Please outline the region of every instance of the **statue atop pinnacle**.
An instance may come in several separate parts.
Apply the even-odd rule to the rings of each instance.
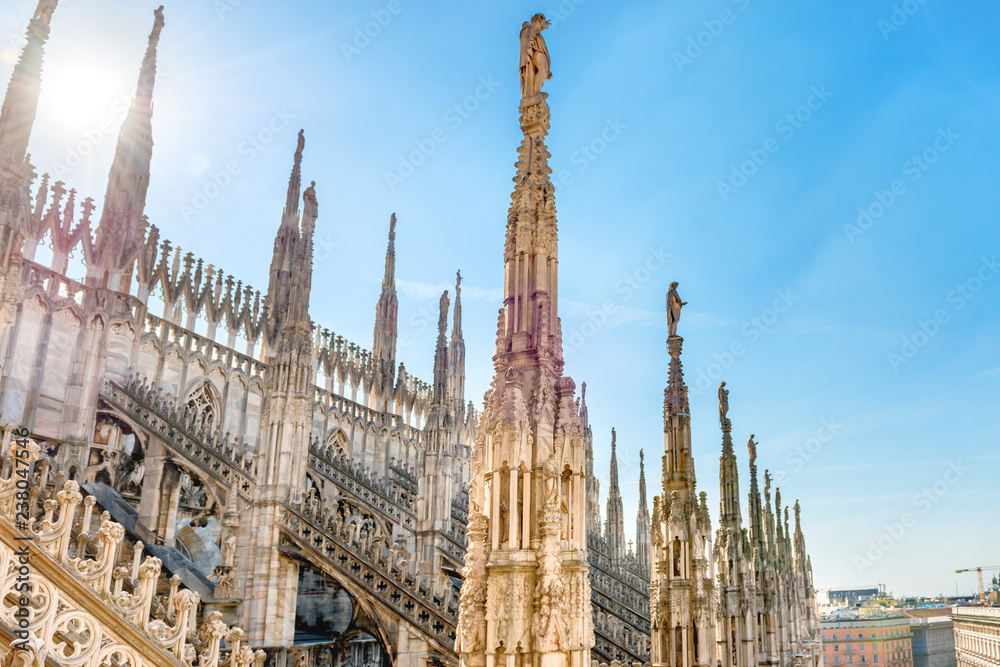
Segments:
[[[541,94],[541,90],[545,81],[551,77],[549,52],[541,32],[551,25],[545,18],[543,14],[536,14],[527,22],[523,23],[520,34],[520,58],[519,63],[522,100],[527,100]]]
[[[728,398],[729,391],[725,388],[726,384],[724,381],[720,383],[718,390],[719,404],[719,413],[720,423],[726,424],[729,406]]]
[[[668,325],[668,336],[673,337],[677,335],[677,327],[682,307],[688,302],[682,302],[677,291],[679,283],[675,281],[670,284],[670,288],[666,297],[666,305]]]
[[[40,0],[35,11],[33,18],[42,22],[46,26],[50,25],[51,18],[57,6],[57,0]]]

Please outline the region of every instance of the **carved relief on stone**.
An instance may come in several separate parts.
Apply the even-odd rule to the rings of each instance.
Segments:
[[[32,296],[25,302],[24,306],[26,309],[38,312],[46,312],[46,307],[41,297],[37,294]]]
[[[509,640],[510,620],[513,614],[509,606],[510,595],[509,590],[511,582],[509,573],[499,576],[491,576],[487,582],[486,618],[493,623],[496,630],[497,643],[503,642],[505,646]]]
[[[532,624],[535,650],[542,653],[568,650],[568,629],[565,611],[566,595],[559,538],[562,523],[558,506],[550,501],[551,496],[547,494],[546,504],[541,513],[540,530],[542,537],[537,555],[538,565],[534,597],[536,609]]]
[[[554,381],[550,374],[543,369],[539,374],[536,387],[532,397],[532,416],[536,425],[554,425],[557,402]]]
[[[466,560],[462,572],[464,581],[461,590],[459,605],[460,609],[455,648],[457,652],[471,653],[485,650],[486,626],[484,607],[487,600],[486,573],[485,564],[486,560],[484,543],[486,532],[487,518],[477,511],[471,511],[469,517],[468,540],[469,547],[466,554]]]
[[[122,322],[112,324],[109,332],[113,335],[119,335],[131,341],[136,340],[136,333],[134,328],[128,323]]]
[[[76,327],[82,326],[82,321],[72,309],[68,308],[62,308],[53,313],[53,321],[60,322]]]

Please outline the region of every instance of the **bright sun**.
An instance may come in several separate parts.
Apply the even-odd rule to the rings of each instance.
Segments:
[[[90,131],[113,124],[115,133],[132,100],[137,72],[131,74],[119,65],[107,61],[82,57],[71,62],[61,62],[46,68],[43,77],[41,106],[61,130],[74,133]]]

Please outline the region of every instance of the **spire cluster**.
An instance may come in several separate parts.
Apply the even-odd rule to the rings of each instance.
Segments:
[[[787,508],[782,526],[780,492],[776,492],[776,508],[771,516],[769,475],[765,474],[766,509],[762,512],[757,480],[756,443],[752,435],[747,443],[750,459],[749,531],[743,527],[740,502],[738,462],[732,439],[732,423],[729,417],[729,393],[724,382],[719,387],[719,415],[722,437],[719,473],[720,487],[720,518],[713,542],[705,492],[696,495],[687,392],[681,365],[682,338],[675,333],[681,304],[674,283],[667,301],[673,312],[667,344],[670,356],[668,385],[665,390],[664,413],[665,446],[663,496],[654,498],[653,535],[653,580],[651,586],[652,662],[674,664],[672,656],[683,653],[690,665],[713,665],[721,659],[737,667],[752,667],[758,664],[790,664],[791,654],[810,652],[817,629],[812,574],[799,525],[795,541],[789,536]]]

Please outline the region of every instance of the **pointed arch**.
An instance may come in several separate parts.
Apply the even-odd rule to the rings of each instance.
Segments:
[[[340,457],[347,461],[351,459],[350,443],[347,435],[343,428],[339,427],[335,427],[330,433],[327,439],[327,445],[330,449],[331,455]]]
[[[211,382],[206,380],[194,386],[189,393],[185,401],[186,408],[195,412],[196,417],[195,424],[205,423],[207,427],[218,424],[222,414],[222,407],[221,398]]]

